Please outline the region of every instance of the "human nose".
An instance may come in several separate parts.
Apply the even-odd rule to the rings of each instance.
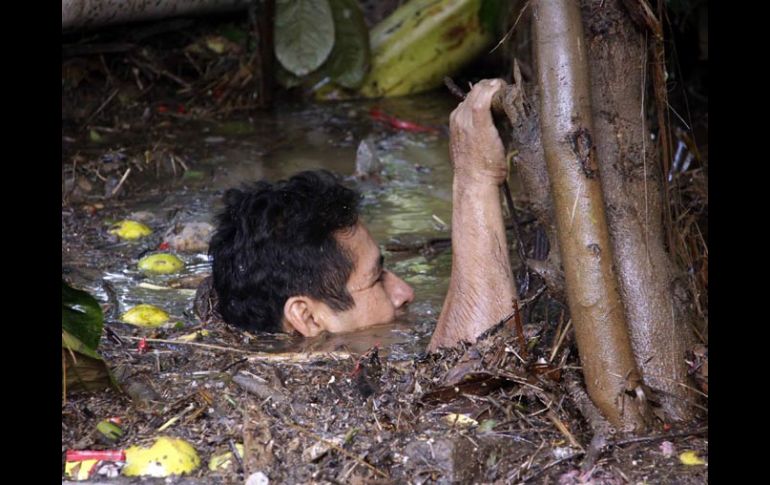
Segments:
[[[414,299],[414,289],[403,280],[389,271],[386,271],[385,288],[394,307],[398,309],[413,301]]]

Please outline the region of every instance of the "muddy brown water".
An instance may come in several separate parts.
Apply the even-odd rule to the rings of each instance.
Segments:
[[[458,102],[449,96],[434,94],[386,100],[281,106],[281,110],[222,121],[185,121],[173,117],[164,129],[163,142],[177,153],[183,153],[189,170],[183,175],[159,177],[151,169],[135,175],[138,186],[109,214],[116,219],[143,215],[156,233],[163,233],[174,223],[188,221],[211,221],[219,209],[224,189],[260,179],[278,180],[302,170],[324,168],[348,177],[354,172],[357,146],[363,138],[371,141],[384,167],[381,183],[361,182],[349,177],[347,183],[363,193],[362,218],[383,250],[388,267],[414,287],[416,296],[407,313],[393,324],[344,335],[322,337],[310,342],[279,336],[263,335],[253,351],[278,351],[344,348],[361,352],[377,343],[390,358],[409,358],[425,349],[447,290],[451,264],[450,250],[426,257],[417,252],[390,252],[384,249],[388,242],[418,241],[449,236],[451,220],[451,169],[448,158],[448,115]],[[89,267],[105,267],[104,272],[92,271],[86,288],[103,301],[108,299],[100,279],[112,283],[122,312],[139,303],[155,304],[170,313],[173,322],[192,327],[198,323],[190,311],[194,290],[156,290],[147,285],[165,286],[170,279],[211,272],[207,254],[179,254],[187,265],[181,274],[145,277],[136,268],[136,258],[149,249],[146,242],[110,242],[102,229],[97,246],[101,250],[79,257],[89,261]],[[427,134],[396,130],[369,115],[373,106],[397,118],[436,128]],[[128,140],[116,135],[95,147],[82,147],[92,151],[141,143],[141,139]],[[114,258],[117,251],[133,256],[130,260]]]

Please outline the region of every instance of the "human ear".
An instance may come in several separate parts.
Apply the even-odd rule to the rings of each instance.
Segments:
[[[315,303],[312,299],[302,296],[295,296],[288,298],[284,306],[284,318],[290,327],[306,337],[313,337],[319,334],[323,331],[323,326],[317,319],[315,315]]]

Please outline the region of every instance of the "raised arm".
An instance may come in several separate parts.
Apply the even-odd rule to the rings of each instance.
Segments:
[[[498,322],[511,312],[513,299],[517,297],[511,271],[500,199],[500,185],[506,180],[508,170],[502,142],[492,120],[490,109],[492,97],[504,85],[500,79],[479,81],[466,98],[450,115],[450,155],[454,170],[452,229],[452,267],[449,289],[435,330],[428,349],[432,351],[442,347],[451,347],[462,341],[474,342],[478,336]]]

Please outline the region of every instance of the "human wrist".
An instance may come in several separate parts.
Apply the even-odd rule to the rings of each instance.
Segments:
[[[486,190],[493,190],[497,191],[504,182],[505,178],[498,175],[493,175],[477,171],[474,172],[462,170],[455,170],[453,177],[453,186],[455,190],[461,189]]]

